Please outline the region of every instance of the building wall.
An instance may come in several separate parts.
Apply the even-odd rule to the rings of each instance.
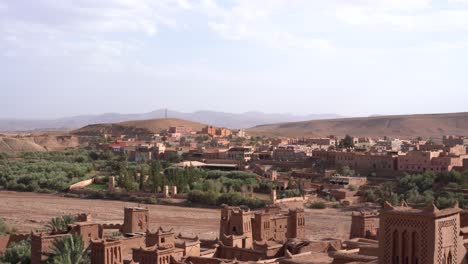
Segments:
[[[168,131],[170,133],[176,133],[184,135],[185,134],[190,134],[192,132],[192,128],[190,127],[178,126],[176,127],[170,127]]]
[[[99,224],[89,223],[91,224],[82,225],[84,224],[76,225],[72,226],[71,232],[69,233],[74,234],[80,234],[82,238],[86,249],[90,244],[92,240],[96,240],[102,238],[100,235]]]
[[[148,228],[148,225],[149,213],[147,208],[128,207],[124,209],[124,223],[122,227],[122,233],[127,233],[146,232]]]
[[[145,236],[141,235],[137,236],[131,237],[125,237],[127,238],[121,240],[122,252],[123,255],[126,256],[130,256],[132,253],[132,248],[136,248],[143,247],[146,245],[145,240],[146,240]]]
[[[52,244],[55,239],[65,237],[63,236],[67,236],[70,234],[51,235],[37,234],[38,235],[34,234],[31,237],[31,264],[39,264],[46,260],[47,260],[47,253],[51,253],[51,248]]]
[[[379,218],[378,213],[362,212],[357,213],[353,213],[352,216],[350,235],[350,239],[356,238],[377,239],[377,232],[379,225]]]
[[[398,170],[402,171],[417,172],[423,172],[427,171],[438,172],[444,172],[451,171],[455,167],[459,167],[463,166],[463,160],[466,155],[460,156],[453,156],[441,155],[444,153],[441,151],[412,151],[405,154],[398,156]]]
[[[252,216],[252,212],[250,210],[237,207],[232,207],[226,206],[221,209],[220,233],[220,237],[224,244],[232,244],[236,241],[226,241],[225,238],[229,236],[237,237],[242,236],[245,241],[239,242],[241,247],[251,248],[253,244],[252,224],[251,220]]]
[[[463,136],[445,135],[447,136],[443,136],[443,144],[447,146],[464,145],[468,145],[468,138],[462,137]]]
[[[184,256],[196,256],[194,257],[200,256],[200,252],[201,250],[200,245],[201,244],[197,243],[193,245],[186,245],[186,247],[184,249]]]
[[[91,246],[91,264],[123,264],[124,255],[122,251],[122,247],[121,240],[108,241],[106,240],[101,240],[97,241],[92,241]]]
[[[304,210],[296,209],[295,210],[291,210],[289,211],[288,222],[288,229],[287,238],[293,238],[304,239],[305,237],[305,219]]]
[[[455,264],[464,263],[464,257],[466,253],[460,233],[460,218],[459,209],[451,208],[443,210],[439,210],[434,207],[423,210],[413,209],[409,210],[403,207],[395,208],[387,206],[387,209],[382,210],[380,219],[379,240],[380,249],[379,262],[383,264],[402,263],[425,263],[429,264],[442,263],[450,263]]]

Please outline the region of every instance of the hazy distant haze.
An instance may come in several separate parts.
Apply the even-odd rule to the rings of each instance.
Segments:
[[[268,114],[260,112],[250,112],[239,114],[210,111],[198,111],[190,113],[168,110],[166,115],[170,118],[176,118],[213,125],[221,127],[238,128],[245,128],[252,127],[257,125],[274,123],[337,118],[342,116],[332,114],[315,114],[303,115],[281,114]],[[67,117],[56,119],[47,120],[21,119],[0,119],[0,131],[24,131],[38,129],[62,129],[79,128],[90,124],[115,123],[126,121],[156,119],[165,117],[165,109],[160,109],[148,113],[130,114],[124,114],[112,113],[96,115],[87,115]]]

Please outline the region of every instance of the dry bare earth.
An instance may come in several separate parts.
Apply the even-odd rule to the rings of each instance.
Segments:
[[[0,191],[0,218],[4,218],[8,224],[16,227],[22,232],[43,228],[51,218],[66,214],[75,214],[84,212],[91,213],[96,222],[103,223],[107,222],[118,223],[123,221],[123,206],[133,206],[137,204],[120,201],[90,200],[67,198],[49,194],[23,193],[4,191]],[[218,236],[220,209],[213,209],[157,205],[147,205],[150,210],[150,228],[154,230],[161,226],[165,228],[172,228],[176,231],[188,235],[198,235],[202,238],[214,238]],[[351,218],[349,212],[343,212],[336,209],[314,210],[306,209],[306,235],[308,239],[335,238],[348,239]]]
[[[105,133],[107,134],[118,133],[129,135],[148,134],[160,133],[160,131],[167,129],[172,126],[180,126],[191,127],[194,131],[198,131],[205,127],[205,124],[185,120],[170,118],[166,119],[160,119],[140,120],[123,122],[119,123],[99,124],[95,124],[86,126],[82,128],[70,132],[75,135],[86,136],[96,136],[101,135]]]
[[[313,136],[325,136],[332,135],[343,136],[347,134],[356,136],[379,137],[386,136],[406,138],[413,138],[419,136],[426,138],[440,139],[444,135],[461,135],[468,136],[468,113],[450,113],[446,114],[407,115],[393,116],[383,116],[356,118],[335,119],[273,124],[257,126],[248,130],[250,133],[274,136],[288,136],[292,137]]]
[[[45,149],[41,146],[33,142],[27,140],[15,138],[7,137],[0,137],[0,152],[13,153],[15,153],[25,151],[45,151]]]
[[[67,148],[73,148],[79,146],[79,142],[77,137],[66,136],[46,135],[37,136],[15,137],[7,137],[9,136],[0,137],[0,153],[4,152],[12,154],[30,151],[30,152],[52,150],[63,150]]]

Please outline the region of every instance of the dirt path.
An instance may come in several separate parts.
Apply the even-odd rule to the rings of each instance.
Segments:
[[[93,200],[66,198],[50,194],[24,193],[5,191],[0,191],[0,215],[8,224],[17,228],[22,232],[26,232],[43,227],[51,218],[65,214],[90,213],[96,222],[113,222],[117,223],[123,221],[123,206],[135,206],[135,203],[119,201]],[[217,236],[219,231],[219,224],[220,210],[199,208],[158,205],[147,205],[150,211],[150,227],[154,230],[161,225],[165,228],[174,228],[176,233],[180,232],[187,235],[198,235],[203,238],[213,238]],[[306,209],[306,234],[308,239],[335,238],[346,239],[349,233],[350,221],[350,212],[344,212],[333,209],[316,210]]]

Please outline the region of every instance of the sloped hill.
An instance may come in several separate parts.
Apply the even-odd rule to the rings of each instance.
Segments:
[[[358,118],[333,119],[273,124],[256,126],[248,130],[249,133],[276,136],[283,136],[298,137],[305,136],[309,137],[314,136],[323,136],[332,135],[343,136],[347,134],[355,136],[379,137],[388,136],[392,137],[411,138],[418,136],[437,139],[445,135],[463,135],[468,136],[468,113],[449,113],[447,114],[402,115],[398,116],[379,116]]]
[[[3,152],[13,154],[21,152],[51,151],[63,150],[69,148],[74,148],[80,146],[80,143],[78,138],[74,136],[62,135],[35,135],[33,136],[16,137],[8,136],[0,136],[0,153]]]
[[[80,143],[78,137],[74,136],[66,135],[42,135],[38,136],[34,136],[25,138],[25,140],[28,140],[40,146],[41,146],[47,150],[55,151],[58,150],[63,150],[69,148],[75,148],[80,146]]]
[[[180,119],[169,118],[171,119],[154,119],[144,120],[128,121],[119,123],[103,124],[97,124],[89,125],[71,132],[72,134],[82,136],[98,136],[104,134],[124,134],[128,135],[149,134],[159,133],[163,130],[165,130],[172,126],[181,126],[190,127],[197,132],[207,125],[199,123]]]
[[[20,152],[27,152],[46,151],[46,149],[39,145],[33,142],[19,138],[5,137],[0,137],[0,153],[4,152],[7,153],[12,154]]]

